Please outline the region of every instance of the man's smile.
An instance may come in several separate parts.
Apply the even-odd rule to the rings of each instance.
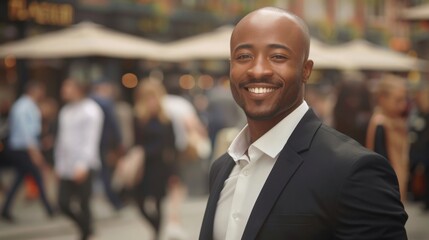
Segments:
[[[263,94],[272,92],[276,90],[275,88],[258,87],[253,87],[251,88],[247,88],[248,91],[252,93],[259,94]]]
[[[278,90],[282,87],[281,84],[265,83],[249,83],[243,85],[242,88],[243,89],[248,93],[248,97],[253,98],[255,98],[259,99],[263,97],[264,98],[269,95],[273,94],[276,90]]]

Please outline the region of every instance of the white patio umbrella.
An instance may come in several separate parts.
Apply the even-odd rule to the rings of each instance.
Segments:
[[[166,60],[174,61],[204,59],[213,59],[226,60],[230,58],[230,38],[234,27],[230,25],[227,25],[210,32],[194,36],[173,42],[167,45],[165,49],[166,55]],[[348,64],[330,53],[329,50],[331,47],[315,39],[311,39],[310,57],[315,63],[315,68],[346,68]]]
[[[153,41],[111,30],[100,25],[88,22],[83,22],[61,30],[43,34],[28,38],[18,41],[5,44],[0,47],[0,57],[4,57],[8,55],[12,55],[18,58],[59,58],[89,56],[104,56],[122,58],[137,58],[158,59],[158,56],[161,55],[162,45]]]
[[[211,32],[201,34],[180,40],[167,44],[166,49],[168,60],[177,61],[184,60],[207,59],[229,59],[230,55],[230,38],[234,27],[230,25],[226,25],[215,30]]]
[[[310,42],[310,48],[309,59],[313,60],[315,69],[348,69],[353,67],[349,62],[344,60],[340,55],[336,54],[334,50],[335,46],[328,45],[316,39],[312,38]]]
[[[399,71],[421,70],[425,70],[426,62],[399,52],[375,45],[365,40],[359,39],[347,43],[332,47],[329,52],[348,64],[348,68],[353,69],[376,70]]]
[[[406,20],[429,20],[429,3],[425,3],[427,4],[424,4],[408,8],[402,11],[401,17]]]

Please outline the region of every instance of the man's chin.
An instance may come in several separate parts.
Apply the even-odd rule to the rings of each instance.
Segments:
[[[264,121],[273,119],[274,115],[274,113],[270,112],[260,112],[258,113],[247,111],[245,113],[248,119],[254,121]]]

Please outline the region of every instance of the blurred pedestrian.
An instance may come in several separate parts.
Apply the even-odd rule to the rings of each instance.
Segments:
[[[118,119],[118,123],[121,134],[122,144],[125,150],[129,150],[134,144],[134,140],[133,109],[130,103],[124,100],[122,96],[121,90],[118,86],[114,86],[115,106],[115,112]]]
[[[114,106],[115,114],[117,118],[121,137],[121,144],[123,149],[123,153],[116,161],[111,177],[112,189],[120,196],[121,202],[127,201],[128,197],[132,197],[132,193],[137,180],[139,179],[138,174],[142,171],[138,171],[143,163],[143,149],[138,146],[134,146],[134,111],[132,105],[123,99],[122,92],[118,85],[113,85]]]
[[[209,136],[212,144],[212,148],[215,148],[214,144],[218,135],[219,131],[226,128],[236,128],[241,129],[246,123],[246,119],[244,114],[235,103],[230,90],[229,89],[229,80],[226,76],[218,80],[218,82],[215,87],[209,90],[207,94],[209,102],[208,110],[209,128]]]
[[[61,96],[66,103],[60,111],[59,118],[59,124],[57,140],[55,148],[55,170],[60,180],[59,185],[59,205],[63,213],[77,225],[80,231],[82,240],[89,239],[93,234],[93,223],[90,206],[90,200],[92,192],[92,178],[94,171],[98,170],[100,166],[100,153],[99,149],[103,123],[103,113],[100,107],[91,99],[87,97],[87,91],[86,84],[79,80],[75,79],[68,79],[63,82],[61,90]],[[79,208],[74,207],[74,202],[79,203]]]
[[[309,106],[313,109],[315,113],[320,119],[323,123],[329,126],[333,127],[334,116],[333,111],[336,100],[337,95],[335,94],[334,87],[330,84],[325,81],[321,81],[316,83],[307,84],[305,94],[305,99]]]
[[[100,171],[102,183],[104,188],[105,193],[110,203],[116,211],[120,210],[123,206],[123,204],[119,197],[112,187],[112,174],[117,160],[122,153],[123,149],[121,131],[116,113],[115,104],[113,97],[114,91],[112,84],[106,81],[99,81],[92,86],[91,98],[102,108],[104,118],[101,138],[100,147],[101,171]]]
[[[135,197],[139,208],[142,214],[149,222],[154,229],[155,233],[155,239],[159,239],[160,225],[161,225],[163,213],[161,207],[161,203],[166,193],[169,178],[173,173],[175,166],[175,138],[171,121],[167,116],[164,110],[162,103],[165,91],[161,83],[152,79],[142,81],[137,89],[135,107],[135,141],[136,145],[142,146],[145,153],[145,165],[142,174],[142,178],[139,184],[137,184],[135,191]],[[147,208],[147,203],[150,198],[154,200],[155,210]]]
[[[47,97],[42,100],[39,104],[41,114],[41,118],[42,126],[40,139],[41,145],[41,151],[46,161],[50,168],[54,167],[53,166],[53,150],[55,138],[57,123],[58,104],[56,100],[52,98]],[[34,178],[30,175],[25,176],[25,188],[26,186],[25,196],[27,200],[33,200],[39,197],[39,189]],[[48,179],[49,175],[45,174],[43,179]],[[49,188],[49,184],[47,187]]]
[[[424,211],[429,211],[429,84],[426,83],[421,85],[415,92],[414,96],[415,107],[412,112],[409,122],[410,126],[410,172],[411,174],[410,179],[412,190],[414,197],[423,197],[424,205]],[[422,196],[415,196],[420,195]]]
[[[29,81],[25,89],[25,93],[13,104],[9,119],[10,128],[8,146],[10,150],[8,154],[11,163],[16,171],[16,177],[7,194],[1,213],[2,218],[13,222],[13,217],[10,212],[10,209],[15,196],[23,180],[26,175],[31,175],[34,179],[40,191],[40,197],[44,205],[46,211],[49,216],[53,216],[53,210],[46,196],[44,184],[41,172],[48,170],[48,166],[45,161],[40,149],[40,143],[39,139],[41,132],[41,115],[40,110],[37,105],[45,96],[45,86],[39,82]]]
[[[385,75],[380,81],[376,90],[376,105],[368,126],[366,144],[369,149],[371,149],[387,158],[395,171],[398,179],[401,198],[402,202],[406,201],[408,179],[409,153],[409,147],[407,123],[405,115],[407,108],[407,90],[405,81],[401,78],[393,75]]]
[[[41,142],[42,152],[46,159],[48,164],[53,167],[54,163],[54,149],[55,141],[58,125],[58,118],[59,104],[56,99],[52,98],[45,98],[39,105],[41,110],[42,122],[42,127]]]
[[[203,138],[207,138],[208,136],[207,132],[203,124],[198,117],[197,111],[194,107],[188,100],[181,96],[173,94],[168,94],[163,97],[162,104],[165,110],[167,115],[171,118],[172,123],[174,127],[174,131],[176,138],[176,142],[175,140],[176,147],[181,154],[181,161],[189,162],[200,159],[206,155],[208,156],[209,152],[202,150],[200,155],[194,146],[199,144],[192,142],[192,136],[200,136]]]
[[[206,128],[198,116],[198,114],[194,106],[184,97],[178,94],[175,90],[169,89],[172,93],[165,96],[162,103],[166,113],[172,122],[176,140],[175,145],[178,152],[179,168],[178,174],[181,178],[177,178],[178,187],[185,188],[184,191],[191,195],[201,194],[206,192],[206,188],[204,182],[206,178],[208,166],[208,161],[203,161],[208,159],[211,153],[211,145]]]
[[[363,74],[359,72],[349,72],[343,75],[343,78],[338,88],[338,95],[333,112],[334,128],[359,142],[360,144],[365,145],[366,137],[366,132],[371,114],[371,102],[370,93],[368,87],[365,82]]]
[[[8,118],[9,114],[12,104],[12,100],[11,100],[5,96],[5,100],[0,98],[0,194],[3,195],[5,190],[4,181],[1,174],[3,169],[7,169],[11,167],[11,159],[7,155],[9,151],[7,145],[9,134],[9,123]],[[7,95],[5,94],[8,89],[3,89],[5,90],[0,92],[2,95]]]

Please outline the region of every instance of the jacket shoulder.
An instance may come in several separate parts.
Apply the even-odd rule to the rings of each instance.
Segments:
[[[355,161],[359,159],[364,157],[371,156],[377,158],[382,156],[366,148],[359,143],[355,140],[348,136],[326,125],[322,125],[315,137],[314,142],[315,146],[321,146],[320,151],[334,154],[336,156],[340,159],[348,159],[351,161]]]

